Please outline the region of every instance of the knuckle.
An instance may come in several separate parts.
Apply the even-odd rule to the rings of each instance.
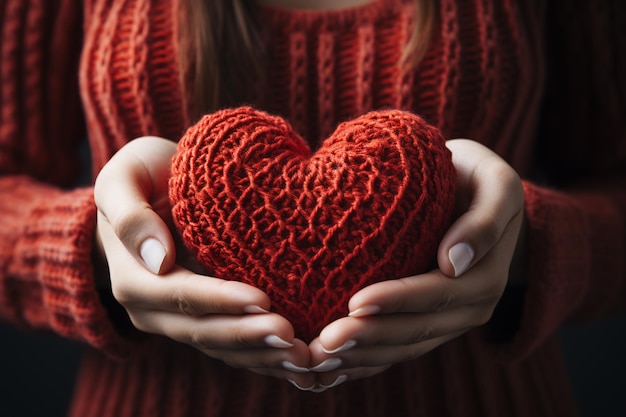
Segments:
[[[110,220],[115,233],[122,242],[129,243],[133,241],[143,227],[142,221],[145,211],[150,209],[149,206],[139,206],[130,210],[125,211],[115,218]]]
[[[114,284],[112,280],[111,290],[113,296],[118,303],[125,307],[132,306],[135,301],[136,301],[136,297],[134,291],[129,287],[125,285]]]
[[[418,348],[412,348],[408,347],[404,349],[402,349],[399,353],[399,362],[406,362],[411,361],[417,358],[421,355]]]
[[[445,310],[452,306],[458,297],[456,293],[450,290],[446,290],[433,306],[432,309],[433,312],[440,312]]]
[[[429,324],[423,327],[416,329],[412,332],[411,337],[412,343],[419,343],[428,340],[432,338],[435,332],[433,326]]]
[[[129,311],[127,311],[128,313],[129,318],[133,326],[140,331],[147,333],[152,333],[152,331],[150,327],[145,321],[140,318],[140,316]]]
[[[234,358],[230,357],[225,357],[221,359],[223,363],[230,367],[234,368],[239,369],[245,368],[245,366],[238,360]]]
[[[200,350],[211,350],[228,348],[237,350],[252,347],[259,347],[259,342],[255,343],[254,339],[250,334],[249,330],[241,328],[238,326],[233,326],[222,334],[221,335],[207,334],[196,329],[191,329],[188,333],[188,343]]]
[[[242,327],[237,326],[231,333],[232,342],[237,346],[242,347],[251,347],[256,345],[254,338],[251,334],[248,329],[240,328]]]
[[[209,351],[216,348],[215,344],[211,342],[211,340],[207,338],[205,333],[196,328],[191,328],[187,330],[187,335],[183,341],[189,344],[195,348],[202,351]]]
[[[483,218],[479,226],[481,231],[481,239],[486,247],[490,247],[494,245],[499,240],[501,235],[503,231],[503,227],[500,223],[495,215],[493,216],[483,217]]]
[[[192,300],[188,298],[183,290],[179,288],[175,288],[172,292],[170,299],[170,303],[179,311],[183,314],[193,317],[197,317],[203,314],[201,310]]]
[[[176,340],[189,345],[202,352],[216,358],[221,359],[221,355],[232,350],[232,345],[223,337],[223,333],[211,331],[199,324],[190,324],[179,337],[175,337]]]
[[[485,174],[497,179],[507,186],[515,186],[515,184],[521,183],[520,177],[514,169],[506,162],[499,158],[495,160],[490,159],[487,170]]]

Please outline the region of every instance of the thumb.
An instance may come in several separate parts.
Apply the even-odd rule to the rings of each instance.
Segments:
[[[445,234],[440,244],[438,252],[438,262],[440,270],[446,275],[452,277],[460,276],[496,246],[504,234],[512,230],[519,230],[523,212],[524,191],[519,177],[513,169],[495,153],[474,141],[458,139],[446,142],[452,152],[453,162],[457,170],[457,200],[462,206],[462,213]]]
[[[141,137],[130,142],[116,153],[103,168],[96,179],[94,189],[94,199],[102,218],[109,222],[117,237],[124,245],[131,255],[153,273],[160,274],[167,272],[173,267],[176,256],[174,240],[166,222],[169,215],[168,182],[171,159],[176,150],[176,144],[163,138],[151,137]]]

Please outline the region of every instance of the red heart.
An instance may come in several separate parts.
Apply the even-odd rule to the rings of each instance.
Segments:
[[[172,175],[169,186],[173,218],[185,244],[203,265],[218,277],[246,282],[264,290],[273,301],[272,309],[290,320],[300,338],[310,342],[327,323],[347,314],[347,302],[354,293],[371,283],[425,272],[435,265],[437,246],[450,221],[454,198],[455,170],[441,133],[416,115],[400,111],[373,112],[340,125],[315,153],[311,153],[306,143],[283,119],[246,107],[216,112],[205,117],[183,135],[172,163]]]

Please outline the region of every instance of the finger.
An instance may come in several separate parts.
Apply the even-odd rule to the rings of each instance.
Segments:
[[[399,313],[417,313],[440,312],[450,309],[454,309],[469,305],[478,305],[482,304],[494,307],[502,295],[507,282],[510,263],[504,258],[510,258],[514,239],[503,239],[469,271],[465,274],[463,279],[450,279],[437,270],[425,274],[394,280],[385,281],[373,284],[359,291],[349,300],[349,317],[364,317],[373,315]]]
[[[293,390],[297,389],[301,391],[306,391],[311,392],[318,387],[317,380],[318,379],[317,374],[310,372],[305,373],[299,372],[293,372],[278,368],[246,368],[249,370],[260,375],[268,376],[287,381],[294,387]]]
[[[410,345],[454,333],[459,333],[484,324],[491,318],[492,309],[487,306],[476,306],[473,305],[437,313],[415,314],[400,314],[382,315],[360,318],[345,317],[332,323],[322,330],[319,337],[322,349],[327,353],[337,353],[358,347],[378,345]]]
[[[176,254],[173,239],[164,219],[169,217],[168,182],[171,159],[177,147],[173,142],[161,138],[145,137],[132,141],[116,154],[104,167],[96,179],[94,190],[94,198],[99,211],[112,226],[115,233],[130,253],[153,273],[161,273],[170,269],[174,263]]]
[[[170,272],[159,277],[148,275],[135,275],[114,286],[114,294],[116,299],[125,306],[172,312],[197,317],[212,314],[229,314],[262,313],[269,311],[270,307],[270,301],[268,296],[258,288],[241,282],[224,280],[196,274],[176,265]]]
[[[441,345],[463,334],[463,332],[459,332],[409,345],[381,345],[358,347],[330,356],[322,352],[315,352],[312,345],[312,352],[313,364],[318,364],[323,363],[331,358],[340,362],[339,366],[331,370],[339,372],[343,369],[349,369],[366,367],[383,367],[416,359],[431,351]]]
[[[448,276],[459,276],[478,261],[498,242],[510,223],[520,221],[523,207],[524,192],[518,175],[511,167],[492,151],[472,141],[466,140],[448,141],[447,145],[452,152],[454,164],[457,170],[457,185],[461,200],[468,200],[469,207],[453,224],[442,239],[438,252],[438,261],[440,269]]]
[[[219,315],[212,315],[200,317],[192,317],[176,313],[157,311],[134,310],[128,313],[134,326],[144,332],[164,335],[179,342],[187,344],[205,352],[214,351],[272,347],[279,350],[293,347],[294,333],[291,324],[284,318],[276,314]]]
[[[287,381],[296,389],[303,391],[313,391],[317,386],[317,376],[312,373],[305,374],[301,373],[297,373],[269,368],[251,368],[250,371],[261,375],[268,376]]]
[[[199,349],[209,356],[221,360],[228,365],[232,367],[244,369],[255,370],[265,373],[271,372],[273,376],[277,376],[281,375],[292,379],[295,374],[309,374],[308,367],[310,363],[310,353],[308,347],[302,340],[294,339],[292,347],[279,349],[265,347],[253,349],[235,349],[215,350]]]
[[[258,288],[236,281],[228,281],[196,274],[177,265],[165,275],[157,276],[144,269],[140,263],[132,257],[114,233],[110,226],[99,224],[99,230],[109,264],[111,279],[111,288],[117,301],[128,309],[143,309],[158,310],[181,313],[191,316],[199,316],[207,314],[236,314],[266,312],[270,307],[269,297]]]
[[[343,369],[318,375],[318,390],[321,389],[326,390],[334,388],[344,383],[357,380],[371,377],[387,371],[392,365],[384,365],[386,366],[368,367],[362,367],[350,369]]]
[[[350,299],[349,304],[350,317],[363,317],[375,314],[418,313],[438,312],[484,301],[489,300],[499,292],[494,288],[492,292],[491,286],[496,286],[489,280],[481,280],[480,271],[470,277],[478,279],[451,280],[438,270],[434,270],[425,274],[380,282],[370,285],[359,291]],[[488,272],[488,268],[494,261],[492,256],[487,259],[481,260],[480,265]]]

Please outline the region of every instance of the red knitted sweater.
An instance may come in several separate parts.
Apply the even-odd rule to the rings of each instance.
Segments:
[[[472,137],[488,145],[510,162],[525,179],[529,247],[528,280],[518,324],[506,311],[516,311],[506,295],[489,326],[477,329],[415,361],[393,367],[383,375],[343,385],[322,394],[302,393],[287,383],[227,367],[187,347],[159,337],[138,338],[104,306],[94,284],[91,251],[96,213],[91,188],[75,188],[81,139],[88,133],[94,175],[114,152],[134,137],[151,133],[177,140],[190,123],[182,100],[177,61],[176,0],[7,0],[0,4],[0,316],[18,325],[50,330],[88,343],[71,413],[76,416],[499,416],[573,415],[572,404],[553,331],[567,319],[591,318],[616,308],[624,300],[626,233],[626,129],[624,125],[624,38],[616,35],[626,22],[623,1],[606,0],[554,6],[548,1],[439,0],[438,23],[429,49],[418,69],[409,71],[397,64],[411,30],[413,8],[409,0],[377,0],[366,6],[334,12],[296,12],[265,8],[260,10],[270,60],[269,91],[257,106],[286,118],[303,137],[316,141],[327,136],[339,122],[352,119],[371,109],[395,108],[414,111],[449,137]],[[511,334],[496,339],[491,329],[505,323]]]

